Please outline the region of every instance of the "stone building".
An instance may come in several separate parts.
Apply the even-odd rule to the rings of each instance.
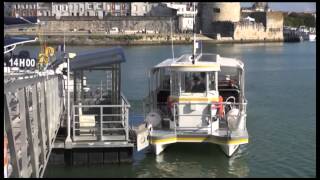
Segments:
[[[69,3],[52,3],[52,15],[57,17],[58,19],[62,16],[96,16],[100,18],[101,19],[105,16],[129,16],[130,14],[130,5],[129,3],[121,2],[119,3],[113,2],[71,2]]]
[[[150,11],[152,7],[150,3],[146,2],[132,2],[131,5],[131,16],[146,16]]]
[[[12,2],[11,5],[12,9],[11,14],[11,16],[16,16],[17,13],[20,16],[37,16],[37,3],[35,2]]]
[[[72,2],[71,2],[69,3],[68,4],[68,8],[70,16],[84,16],[86,15],[85,11],[86,7],[85,9],[85,3],[75,2],[76,3]]]
[[[11,16],[12,8],[12,4],[7,2],[4,2],[4,17],[6,17]]]
[[[111,8],[106,12],[110,14],[108,15],[115,16],[130,16],[131,12],[131,10],[130,3],[122,2],[113,2],[109,3],[106,3],[106,6],[108,6]]]
[[[37,5],[37,16],[52,16],[52,3],[40,2],[38,2]]]
[[[241,12],[240,6],[240,2],[226,3],[218,2],[220,3],[200,3],[199,8],[200,26],[203,34],[212,37],[219,39],[232,40],[283,40],[283,15],[281,12],[255,11],[251,11]],[[246,19],[254,19],[249,21]]]
[[[177,10],[177,14],[179,23],[179,31],[182,32],[188,32],[192,31],[194,27],[193,28],[194,22],[194,17],[193,19],[194,14],[197,14],[197,7],[195,4],[195,8],[194,10],[193,3],[189,2],[176,2],[172,3],[172,2],[170,3],[162,3],[164,4],[169,8],[171,8]]]
[[[54,16],[58,18],[58,19],[62,16],[69,16],[69,10],[68,3],[54,2],[52,4],[52,16]]]

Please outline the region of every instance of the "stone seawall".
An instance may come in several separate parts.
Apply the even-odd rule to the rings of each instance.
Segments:
[[[43,27],[46,32],[80,31],[103,32],[110,32],[111,29],[115,27],[119,29],[120,32],[131,31],[141,31],[150,30],[159,33],[171,33],[171,22],[172,24],[173,33],[178,31],[178,21],[177,17],[168,17],[138,16],[132,17],[134,16],[124,16],[114,17],[112,16],[108,17],[108,16],[101,19],[96,18],[98,17],[61,17],[60,21],[52,17],[39,17],[40,21],[44,23]]]

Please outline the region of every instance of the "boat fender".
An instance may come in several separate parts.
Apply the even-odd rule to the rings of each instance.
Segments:
[[[228,125],[229,130],[233,131],[239,129],[239,119],[240,121],[239,116],[240,110],[236,108],[234,108],[230,110],[226,115],[226,117]]]
[[[160,126],[161,122],[161,115],[160,117],[159,113],[155,112],[151,112],[146,116],[146,120],[145,121],[149,124],[150,124],[152,128],[155,127]],[[149,126],[148,127],[149,129]]]

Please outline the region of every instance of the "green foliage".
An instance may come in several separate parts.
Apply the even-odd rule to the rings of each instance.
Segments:
[[[109,36],[105,36],[106,38],[115,40],[116,41],[125,41],[138,40],[142,39],[142,36],[132,35],[117,35],[113,36],[107,35]]]
[[[316,25],[316,20],[312,14],[302,13],[292,13],[290,14],[285,16],[284,19],[284,25],[286,26],[297,27],[302,26],[311,27],[315,27]]]
[[[92,35],[88,37],[89,39],[96,40],[103,39],[104,37],[105,36],[96,35]]]

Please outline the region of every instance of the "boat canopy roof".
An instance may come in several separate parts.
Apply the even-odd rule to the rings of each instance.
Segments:
[[[123,49],[120,47],[116,47],[112,48],[101,48],[93,50],[87,51],[82,52],[78,54],[77,53],[74,59],[70,60],[70,69],[73,70],[88,69],[96,67],[100,67],[109,65],[114,64],[119,64],[126,61]]]
[[[5,36],[4,39],[4,47],[10,46],[13,45],[22,44],[30,42],[36,41],[36,38],[35,37],[23,36]]]
[[[240,60],[233,58],[228,58],[222,57],[218,54],[214,54],[204,53],[205,54],[200,54],[196,56],[196,61],[193,65],[192,62],[192,56],[191,54],[187,54],[180,56],[182,57],[171,59],[167,59],[153,67],[153,70],[160,68],[171,68],[172,70],[179,71],[220,71],[220,67],[231,67],[243,69],[244,65]]]
[[[30,22],[33,23],[37,23],[38,19],[37,16],[28,16],[26,17],[22,17],[24,18],[22,19],[20,18],[14,17],[4,17],[4,25],[8,25],[7,26],[11,25],[15,25],[30,24],[28,23]],[[26,21],[24,21],[26,20],[28,20]],[[26,19],[24,20],[23,19]],[[27,21],[29,21],[29,22],[28,22]]]

